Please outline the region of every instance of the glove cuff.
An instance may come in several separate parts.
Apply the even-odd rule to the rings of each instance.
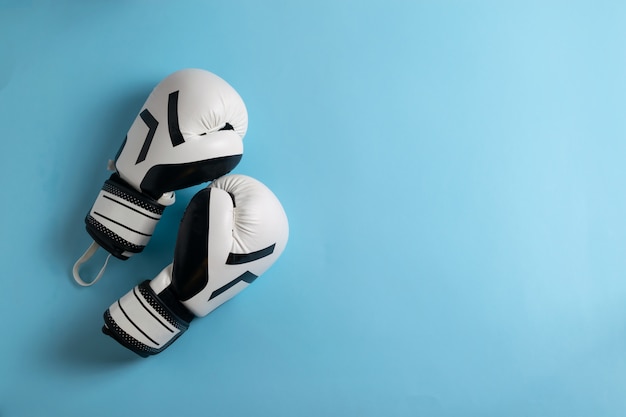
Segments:
[[[104,314],[104,324],[102,332],[111,337],[130,350],[143,357],[157,354],[166,348],[188,329],[193,316],[188,310],[172,297],[169,296],[169,289],[164,290],[161,294],[157,295],[146,280],[137,286],[109,307]],[[173,301],[175,305],[170,305]]]
[[[131,256],[142,251],[149,241],[159,220],[166,206],[162,205],[156,200],[135,190],[122,180],[115,172],[104,184],[89,213],[85,219],[87,231],[97,244],[119,259],[127,259]]]

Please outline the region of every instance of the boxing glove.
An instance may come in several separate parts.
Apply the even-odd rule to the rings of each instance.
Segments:
[[[288,221],[282,206],[274,194],[260,182],[244,175],[227,175],[216,180],[192,198],[182,218],[176,243],[173,263],[164,268],[153,280],[142,282],[108,308],[104,314],[103,332],[134,352],[144,357],[161,352],[186,331],[193,318],[205,316],[244,289],[269,268],[283,252],[288,239]]]
[[[110,168],[115,171],[104,184],[85,220],[87,231],[94,242],[74,266],[74,277],[80,285],[92,285],[101,275],[105,267],[90,284],[80,279],[79,268],[100,246],[122,261],[142,251],[147,244],[166,206],[171,205],[175,198],[173,191],[210,181],[228,173],[239,163],[243,153],[243,138],[247,130],[248,118],[245,104],[237,92],[225,81],[216,75],[202,69],[184,69],[171,74],[154,88],[132,125],[114,161],[110,161]]]

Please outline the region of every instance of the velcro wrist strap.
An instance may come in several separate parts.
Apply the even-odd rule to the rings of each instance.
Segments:
[[[117,174],[113,174],[104,184],[85,220],[88,232],[98,244],[113,255],[121,259],[126,259],[136,253],[141,252],[148,243],[164,210],[165,206],[150,197],[135,190],[123,182]]]
[[[188,329],[192,315],[186,320],[175,314],[172,310],[151,288],[148,281],[144,281],[110,306],[104,314],[105,325],[102,329],[104,333],[112,337],[125,347],[143,357],[156,354],[162,351]]]

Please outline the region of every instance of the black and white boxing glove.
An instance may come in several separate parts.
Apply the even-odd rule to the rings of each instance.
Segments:
[[[82,285],[91,285],[103,274],[104,266],[95,279],[87,283],[80,278],[79,269],[81,264],[88,260],[100,246],[117,258],[124,260],[142,251],[149,241],[165,207],[174,203],[174,191],[207,182],[229,173],[239,162],[243,153],[243,140],[248,124],[248,117],[245,105],[238,93],[225,81],[213,73],[199,69],[184,69],[171,74],[154,88],[132,125],[114,161],[110,162],[109,168],[115,171],[104,184],[85,220],[87,231],[94,242],[74,266],[73,273],[75,280]]]
[[[285,248],[289,234],[287,217],[279,200],[264,184],[250,177],[241,175],[227,175],[216,180],[208,187],[197,193],[191,200],[183,216],[178,234],[173,262],[160,272],[153,280],[142,282],[108,308],[104,314],[103,332],[112,337],[125,347],[144,357],[161,352],[186,331],[193,317],[203,317],[247,287],[276,261]]]

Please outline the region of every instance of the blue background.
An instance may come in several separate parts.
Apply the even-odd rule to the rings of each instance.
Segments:
[[[620,416],[626,415],[626,163],[626,3],[605,1],[313,1],[44,1],[0,0],[0,141],[2,287],[0,361],[0,416],[214,415],[221,416]],[[243,293],[200,321],[164,353],[146,360],[137,357],[100,333],[103,311],[137,282],[154,277],[171,259],[177,228],[187,201],[201,186],[179,192],[144,253],[128,261],[113,260],[101,282],[85,290],[71,279],[71,266],[90,243],[83,221],[108,173],[105,169],[153,86],[172,71],[187,67],[203,67],[223,77],[237,89],[247,104],[250,122],[243,160],[234,172],[255,176],[269,186],[281,200],[290,218],[291,239],[280,261]]]

